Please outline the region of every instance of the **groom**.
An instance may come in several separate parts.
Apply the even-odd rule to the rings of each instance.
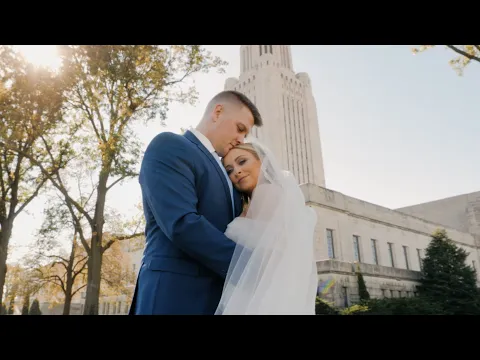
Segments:
[[[208,104],[202,119],[195,130],[187,131],[183,136],[167,132],[157,135],[148,146],[142,163],[139,180],[141,186],[146,224],[146,244],[134,294],[130,314],[142,315],[161,314],[214,314],[221,296],[226,275],[236,244],[224,235],[227,225],[242,213],[240,194],[233,188],[220,160],[231,148],[242,142],[254,125],[261,126],[262,120],[257,108],[245,95],[234,91],[223,91],[215,96]]]

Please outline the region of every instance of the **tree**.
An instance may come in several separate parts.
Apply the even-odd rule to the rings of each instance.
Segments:
[[[159,116],[159,121],[164,122],[170,101],[195,102],[197,95],[194,86],[184,93],[180,86],[184,80],[195,73],[221,67],[226,63],[206,52],[200,45],[178,46],[117,45],[93,46],[84,45],[80,46],[61,46],[60,51],[63,64],[61,74],[68,103],[68,134],[59,134],[58,138],[71,144],[75,151],[68,160],[75,159],[75,164],[85,164],[94,175],[94,180],[91,185],[88,205],[83,207],[79,199],[82,195],[72,189],[66,181],[65,170],[52,173],[48,169],[59,168],[59,155],[58,142],[44,141],[42,152],[48,155],[48,160],[38,161],[35,154],[27,153],[17,147],[6,144],[8,148],[28,158],[63,196],[75,223],[79,238],[88,255],[88,283],[86,293],[85,314],[98,314],[98,310],[103,254],[116,241],[132,238],[142,233],[111,234],[109,241],[103,242],[103,235],[107,226],[105,216],[108,192],[118,183],[137,176],[136,167],[139,161],[141,145],[136,138],[133,126],[141,121],[145,123]],[[81,214],[88,226],[85,232],[74,211]],[[69,171],[75,166],[70,164]]]
[[[101,294],[104,296],[125,295],[130,299],[133,295],[131,284],[135,281],[135,275],[132,269],[132,263],[128,252],[123,249],[122,244],[124,243],[116,242],[111,246],[109,252],[105,253],[104,261],[102,265],[102,281]],[[108,242],[109,234],[104,234],[104,235]],[[128,242],[134,241],[137,239],[132,239]]]
[[[370,298],[369,292],[368,291],[362,274],[360,271],[358,264],[357,265],[357,279],[358,285],[359,297],[361,302],[368,301]]]
[[[30,299],[32,295],[34,295],[41,289],[42,285],[34,276],[33,272],[22,264],[20,267],[20,271],[18,281],[18,295],[23,298],[23,302],[22,315],[28,315],[30,304]]]
[[[0,315],[7,315],[7,309],[5,305],[6,304],[1,304],[0,307]]]
[[[218,58],[213,57],[199,45],[177,46],[117,45],[91,46],[60,46],[63,63],[62,77],[68,89],[65,93],[70,111],[70,129],[79,130],[74,136],[69,136],[67,140],[75,145],[76,161],[86,163],[96,176],[92,186],[89,206],[82,206],[72,189],[68,188],[61,171],[50,174],[48,168],[58,168],[55,143],[45,142],[43,151],[50,155],[48,162],[36,161],[32,153],[28,157],[63,195],[71,214],[75,219],[75,224],[80,240],[88,255],[88,281],[85,305],[85,314],[98,314],[102,261],[104,252],[116,241],[135,237],[140,233],[115,234],[105,243],[102,238],[105,231],[105,211],[108,192],[118,183],[138,175],[135,168],[139,161],[141,145],[136,139],[132,125],[141,121],[147,122],[159,115],[161,122],[165,120],[170,101],[194,102],[197,96],[194,87],[184,93],[179,86],[186,78],[197,72],[205,72],[226,64]],[[84,231],[79,219],[75,218],[74,210],[81,214],[88,224],[88,231]]]
[[[78,237],[78,233],[75,229],[75,225],[68,208],[62,198],[57,196],[51,196],[47,202],[47,206],[44,211],[44,221],[37,235],[37,240],[32,247],[33,249],[28,259],[29,266],[35,273],[37,281],[43,284],[47,298],[48,296],[53,304],[60,293],[63,298],[63,315],[69,315],[73,297],[86,286],[86,268],[88,255],[79,242]],[[62,243],[57,239],[68,239],[65,244],[70,246],[69,253],[62,248]]]
[[[22,310],[22,315],[27,315],[29,314],[30,302],[30,298],[29,296],[25,296],[23,305]]]
[[[446,230],[438,230],[432,234],[432,239],[427,247],[423,264],[422,275],[418,289],[419,296],[427,301],[441,305],[444,314],[480,314],[479,299],[479,293],[476,283],[476,271],[470,266],[465,264],[468,254],[465,250],[457,246],[447,235]]]
[[[39,302],[37,299],[33,299],[35,300],[33,301],[29,312],[29,315],[42,315],[42,313],[40,309]]]
[[[10,298],[15,297],[18,290],[20,286],[22,269],[19,265],[13,264],[9,264],[7,274],[5,279],[4,292],[4,297],[3,302],[8,302]]]
[[[10,315],[14,313],[14,308],[15,300],[18,294],[21,287],[23,269],[19,265],[13,264],[8,264],[8,270],[6,273],[5,284],[4,303],[6,304],[7,314]]]
[[[45,139],[44,135],[53,132],[56,127],[61,116],[63,99],[59,80],[56,75],[45,69],[38,69],[28,64],[23,57],[10,46],[1,45],[0,50],[0,302],[2,298],[7,268],[8,249],[15,219],[39,193],[47,179],[46,174],[51,175],[59,168],[49,167],[43,175],[32,163],[27,154],[31,155],[41,163],[46,154],[38,149],[39,143]],[[56,166],[65,166],[60,156]],[[12,152],[10,148],[15,148],[21,152]]]
[[[14,315],[15,303],[15,298],[14,296],[9,299],[9,303],[7,311],[7,315]]]
[[[472,61],[480,63],[480,45],[444,45],[449,49],[455,52],[458,56],[450,61],[450,64],[457,73],[457,74],[462,75],[464,70]],[[424,51],[431,48],[435,47],[435,45],[422,45],[417,48],[412,49],[413,53],[416,54]]]
[[[44,253],[40,253],[37,261],[41,259],[50,259],[49,263],[35,267],[36,274],[38,281],[45,285],[46,292],[54,297],[58,291],[61,291],[64,301],[63,315],[69,315],[73,297],[86,286],[86,274],[87,256],[84,250],[77,240],[77,234],[74,234],[69,255],[58,251],[48,254]]]
[[[32,275],[32,272],[20,264],[8,264],[9,268],[5,283],[5,298],[10,304],[13,312],[13,305],[17,297],[23,298],[22,316],[25,314],[25,306],[28,314],[28,310],[30,301],[30,297],[38,292],[41,286]]]

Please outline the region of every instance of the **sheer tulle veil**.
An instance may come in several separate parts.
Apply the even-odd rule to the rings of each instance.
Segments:
[[[314,315],[316,291],[318,282],[314,246],[314,230],[317,220],[315,211],[307,206],[302,192],[294,176],[280,167],[270,150],[252,136],[246,142],[253,146],[261,161],[261,170],[257,185],[252,195],[246,216],[237,218],[228,226],[226,233],[237,245],[226,279],[223,293],[216,314],[305,314]]]

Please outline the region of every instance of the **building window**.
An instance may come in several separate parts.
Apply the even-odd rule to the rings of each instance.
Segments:
[[[386,290],[385,289],[381,289],[382,298],[386,298]]]
[[[333,236],[333,231],[332,229],[328,229],[326,230],[327,234],[327,242],[328,256],[330,259],[334,259],[335,257],[335,252]]]
[[[360,263],[361,261],[360,253],[359,236],[355,235],[353,235],[354,256],[354,260]]]
[[[261,57],[262,55],[262,45],[259,45],[259,51]]]
[[[423,263],[421,255],[421,249],[418,249],[417,247],[417,254],[419,266],[420,271],[424,270],[423,269]]]
[[[273,49],[272,45],[269,45],[270,52],[273,56]]]
[[[374,264],[378,265],[379,264],[378,259],[377,244],[377,240],[373,239],[371,239],[372,253]]]
[[[407,270],[410,269],[409,259],[408,254],[408,248],[407,246],[403,246],[404,257],[405,259],[406,268]]]
[[[388,249],[390,261],[390,265],[391,267],[395,267],[394,256],[393,249],[393,245],[392,243],[388,243]]]

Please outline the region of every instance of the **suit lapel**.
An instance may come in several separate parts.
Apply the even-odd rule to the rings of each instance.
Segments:
[[[225,175],[220,167],[220,165],[210,152],[208,150],[198,139],[192,132],[188,131],[183,135],[196,145],[204,154],[208,158],[215,168],[223,184],[229,206],[229,209],[232,209],[232,201],[228,184]],[[235,200],[235,195],[234,198]]]
[[[234,187],[233,194],[234,201],[235,207],[235,212],[234,217],[236,217],[240,215],[243,210],[242,207],[241,195]]]

